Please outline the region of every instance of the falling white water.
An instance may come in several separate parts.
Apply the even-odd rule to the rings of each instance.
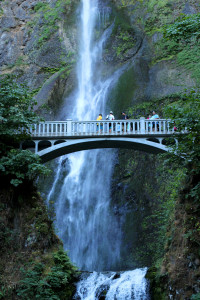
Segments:
[[[77,287],[77,291],[73,299],[86,300],[104,299],[107,300],[132,300],[130,299],[139,300],[149,300],[148,291],[148,284],[145,278],[145,276],[147,269],[146,268],[142,269],[138,269],[131,271],[121,272],[117,273],[113,272],[101,273],[94,272],[84,279],[78,282]],[[84,273],[82,276],[84,277]]]
[[[95,150],[78,152],[67,156],[67,164],[65,162],[66,158],[61,158],[58,163],[58,167],[54,182],[48,196],[49,204],[55,200],[56,224],[58,230],[58,234],[63,241],[65,247],[71,259],[81,270],[98,271],[116,269],[117,265],[120,260],[121,232],[120,225],[110,208],[111,193],[110,188],[115,156],[115,151],[106,149],[107,150]],[[116,83],[121,74],[123,69],[116,71],[113,75],[108,78],[102,78],[101,68],[103,48],[104,44],[111,34],[113,25],[109,25],[96,42],[94,38],[96,24],[99,30],[102,20],[107,22],[108,12],[102,16],[98,10],[98,0],[82,0],[82,9],[80,29],[80,58],[77,66],[78,88],[75,99],[73,113],[66,113],[66,118],[82,120],[95,120],[100,112],[105,117],[105,108],[108,92],[112,85]],[[77,292],[73,299],[82,300],[93,300],[97,299],[118,300],[149,300],[147,289],[147,283],[145,279],[146,269],[135,269],[137,270],[117,273],[113,272],[101,273],[94,272],[89,276],[79,282],[77,286]]]
[[[53,184],[48,194],[47,199],[47,203],[50,204],[50,200],[52,196],[55,192],[55,189],[57,184],[60,177],[60,176],[62,165],[63,158],[61,156],[59,159],[59,163],[58,163],[56,176],[55,176]]]
[[[68,159],[70,171],[64,179],[63,183],[58,189],[59,178],[63,172],[63,165],[61,160],[58,165],[58,170],[51,190],[48,196],[49,201],[56,198],[56,204],[55,208],[56,216],[56,223],[58,230],[58,234],[63,241],[65,247],[73,263],[83,270],[108,270],[116,265],[120,258],[120,249],[121,235],[120,226],[110,210],[110,184],[113,170],[114,150],[100,150],[84,151],[68,155]],[[105,107],[107,94],[112,84],[117,81],[121,72],[120,70],[116,72],[110,77],[102,80],[101,70],[100,66],[102,58],[102,53],[103,45],[112,32],[112,25],[106,29],[98,40],[94,41],[95,24],[99,16],[98,11],[98,0],[82,0],[82,9],[80,29],[80,58],[77,66],[78,88],[74,109],[71,115],[67,113],[67,118],[82,120],[89,120],[96,119],[99,113],[103,113],[105,118]],[[55,192],[59,190],[59,194]]]

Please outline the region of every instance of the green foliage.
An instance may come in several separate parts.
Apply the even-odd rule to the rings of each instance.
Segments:
[[[146,182],[144,186],[144,193],[150,195],[152,200],[151,206],[149,210],[148,215],[144,216],[141,223],[142,229],[142,234],[139,238],[141,242],[136,249],[136,253],[134,253],[138,261],[146,260],[148,256],[151,257],[151,262],[155,263],[155,262],[160,260],[163,256],[165,251],[165,247],[166,243],[170,244],[172,236],[167,233],[169,224],[174,218],[175,204],[181,187],[185,176],[185,169],[179,169],[173,166],[173,164],[166,164],[162,158],[159,160],[159,164],[156,168],[157,182],[157,190],[153,189],[151,184]],[[154,248],[156,243],[156,249]]]
[[[192,75],[192,79],[193,77],[200,86],[200,42],[199,42],[194,45],[188,45],[181,51],[177,54],[177,61],[178,65],[183,66],[184,66],[185,69],[190,71]]]
[[[0,6],[0,16],[1,18],[4,14],[4,12],[2,8]]]
[[[48,73],[52,74],[52,75],[57,72],[60,71],[60,68],[53,68],[47,67],[43,67],[39,70],[41,70],[41,72]]]
[[[27,133],[28,133],[31,125],[39,121],[39,119],[33,111],[33,108],[36,103],[33,99],[31,94],[28,90],[26,86],[21,84],[20,85],[16,82],[14,77],[1,77],[0,90],[0,131],[1,141],[5,140],[10,142],[13,141],[15,142],[24,139],[28,137]]]
[[[15,186],[17,186],[22,183],[25,179],[28,180],[32,180],[36,179],[38,175],[42,174],[44,175],[48,175],[50,171],[44,166],[40,163],[40,159],[39,157],[28,150],[23,150],[11,149],[7,154],[6,156],[2,156],[0,159],[0,171],[5,175],[11,178],[10,183]]]
[[[117,56],[118,57],[122,58],[124,54],[126,54],[130,48],[131,49],[134,45],[134,39],[133,34],[132,34],[127,31],[123,31],[122,33],[121,31],[117,37],[117,42],[118,46],[114,48],[116,52]]]
[[[153,62],[154,63],[158,62],[162,60],[166,60],[174,58],[177,54],[179,52],[183,49],[182,48],[178,43],[173,40],[164,40],[162,39],[156,43],[155,46],[156,51],[156,55]]]
[[[178,147],[174,145],[173,153],[175,152],[178,157],[176,157],[176,161],[179,156],[179,162],[185,166],[191,165],[195,166],[193,171],[197,170],[198,172],[200,169],[200,138],[199,134],[200,128],[200,118],[199,114],[200,108],[200,93],[194,90],[189,93],[184,95],[184,101],[178,101],[175,103],[167,106],[164,111],[166,116],[174,120],[174,121],[179,133],[180,132],[184,133],[176,136],[178,140]]]
[[[196,39],[199,38],[200,34],[200,14],[187,15],[181,14],[174,24],[169,25],[164,28],[164,38],[167,39],[172,39],[176,41],[177,42],[183,41],[184,42],[190,42],[192,37]]]
[[[120,119],[121,117],[121,113],[129,104],[133,98],[134,96],[134,88],[136,85],[134,73],[134,69],[133,68],[129,68],[126,72],[123,73],[114,89],[111,90],[109,94],[109,105],[118,112],[117,114]],[[117,98],[117,103],[113,100]]]
[[[153,262],[164,254],[164,244],[170,245],[173,238],[173,232],[167,232],[169,223],[173,222],[175,205],[187,174],[199,174],[200,166],[200,141],[199,137],[200,125],[200,118],[199,114],[200,108],[200,95],[197,91],[193,91],[179,95],[173,95],[160,99],[156,99],[153,101],[140,104],[129,109],[128,114],[136,118],[143,116],[147,116],[154,109],[162,118],[168,118],[175,120],[175,124],[179,132],[183,131],[187,128],[188,135],[175,133],[174,137],[178,139],[178,149],[174,144],[172,153],[161,157],[160,166],[155,168],[157,176],[157,182],[152,184],[157,184],[159,191],[152,189],[150,184],[146,184],[142,187],[146,194],[151,195],[152,199],[156,199],[156,202],[152,202],[151,211],[148,216],[144,216],[141,225],[144,233],[140,236],[141,244],[148,245],[148,250],[139,246],[134,256],[140,261],[146,259],[147,252],[152,258]],[[194,181],[194,186],[188,191],[186,196],[198,203],[199,203],[200,187],[199,181]],[[195,234],[199,231],[199,225],[198,220],[194,220],[194,225],[189,227],[186,237],[192,241],[196,240]],[[156,242],[156,252],[154,246]]]
[[[194,294],[191,296],[191,300],[199,300],[200,298],[200,293],[196,293],[198,294]]]
[[[2,299],[3,300],[7,299],[5,298],[12,295],[10,294],[12,293],[10,288],[8,288],[4,285],[1,285],[1,281],[0,284],[0,300]]]
[[[33,180],[40,174],[47,174],[48,172],[46,167],[41,164],[38,156],[29,151],[25,151],[15,149],[21,140],[30,139],[29,128],[35,123],[39,121],[39,119],[33,111],[33,108],[35,104],[31,94],[25,86],[18,84],[13,77],[2,77],[0,87],[0,144],[1,148],[0,153],[0,175],[9,178],[11,185],[17,186],[25,180]]]
[[[182,99],[182,95],[180,93],[174,94],[173,94],[159,98],[153,99],[152,101],[144,102],[140,104],[130,107],[129,107],[127,112],[130,117],[133,118],[137,119],[141,117],[145,117],[147,118],[152,111],[156,111],[162,119],[163,116],[163,118],[165,117],[163,109],[165,106],[169,104],[179,100]]]
[[[17,295],[23,300],[35,299],[48,300],[58,300],[71,299],[74,292],[74,288],[73,284],[75,280],[76,269],[71,263],[66,253],[61,249],[53,254],[53,261],[54,265],[49,270],[45,270],[45,265],[41,263],[38,263],[33,266],[33,268],[26,270],[22,270],[23,274],[23,279],[20,281],[18,290],[17,291]]]
[[[145,27],[145,31],[148,35],[152,35],[156,32],[161,32],[164,25],[169,24],[174,21],[173,13],[172,9],[173,5],[169,0],[157,0],[159,1],[153,0],[149,0],[151,1],[146,1],[143,3],[143,7],[145,10],[146,8],[149,13],[150,14],[146,17],[145,18],[144,23]]]
[[[36,3],[36,4],[34,8],[35,13],[36,12],[40,10],[45,7],[46,7],[46,3],[44,2],[40,2]]]
[[[63,18],[62,14],[67,13],[68,9],[72,5],[72,1],[70,0],[58,0],[55,5],[51,5],[51,3],[43,2],[39,2],[36,4],[34,9],[36,13],[35,20],[34,22],[37,22],[41,17],[43,20],[43,24],[40,28],[40,33],[38,38],[36,44],[37,47],[41,47],[44,43],[45,41],[49,40],[54,33],[58,31],[58,24],[57,26],[58,21],[62,20]],[[33,27],[35,23],[31,22],[30,21],[29,26]]]
[[[195,14],[187,16],[181,14],[179,18],[172,24],[163,26],[163,39],[157,42],[155,46],[156,50],[156,56],[153,62],[157,62],[161,60],[165,59],[177,58],[177,62],[179,66],[182,66],[191,73],[191,77],[195,79],[198,85],[200,82],[200,52],[199,48],[200,24],[200,14]]]
[[[162,8],[166,6],[166,4],[170,1],[168,0],[152,0],[148,1],[148,7],[151,12],[153,10],[156,5],[157,7],[158,8]]]
[[[170,105],[165,108],[165,112],[166,116],[174,120],[176,126],[178,130],[181,134],[174,135],[178,141],[178,146],[172,146],[172,155],[170,158],[170,160],[177,164],[186,168],[189,175],[196,176],[200,175],[200,134],[199,136],[200,128],[200,117],[199,113],[200,109],[200,93],[194,90],[191,91],[191,92],[185,95],[184,101],[178,101],[172,105]],[[190,196],[194,201],[198,202],[200,193],[200,186],[199,182],[194,182],[193,186],[186,196]],[[173,155],[176,154],[176,156]]]
[[[26,65],[27,64],[24,60],[23,56],[19,56],[21,57],[18,57],[15,63],[16,66]]]

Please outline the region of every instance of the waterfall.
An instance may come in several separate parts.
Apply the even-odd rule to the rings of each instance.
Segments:
[[[95,271],[88,277],[80,281],[77,287],[77,293],[74,299],[100,299],[100,295],[102,291],[107,293],[106,299],[137,299],[148,299],[146,292],[146,284],[145,277],[146,269],[139,269],[132,271],[117,273],[112,272],[102,273],[96,273],[100,271],[115,270],[120,266],[121,229],[121,225],[110,206],[111,194],[111,181],[115,157],[115,150],[109,149],[93,150],[74,153],[60,159],[58,163],[58,167],[54,182],[48,196],[48,202],[55,202],[56,226],[60,238],[61,238],[71,260],[80,270]],[[124,67],[113,73],[110,77],[104,78],[101,71],[103,46],[112,33],[113,25],[105,26],[106,28],[98,39],[95,36],[95,29],[100,27],[100,22],[105,22],[108,17],[108,9],[106,14],[100,15],[98,8],[98,0],[82,0],[80,32],[80,52],[77,70],[78,89],[74,101],[73,111],[66,113],[65,118],[70,118],[74,120],[95,120],[101,112],[105,120],[106,113],[105,109],[108,92],[117,81],[123,71]]]
[[[79,269],[92,271],[109,270],[114,267],[120,258],[121,233],[119,223],[110,209],[110,183],[112,176],[115,154],[115,150],[108,149],[100,150],[84,151],[72,154],[67,156],[68,162],[67,166],[63,166],[61,158],[58,164],[58,168],[53,185],[48,196],[48,201],[55,200],[56,225],[59,237],[63,240],[64,246],[68,253],[73,263],[77,265]],[[113,25],[108,26],[99,39],[95,41],[95,24],[100,22],[100,18],[97,0],[83,0],[80,29],[80,57],[77,65],[78,89],[74,103],[74,108],[72,113],[65,114],[67,118],[82,120],[94,120],[101,112],[105,119],[105,107],[107,94],[112,84],[118,80],[121,70],[117,71],[108,78],[102,79],[101,71],[102,51],[104,44],[112,32]],[[61,171],[65,167],[70,169],[60,188],[56,187],[59,182]]]
[[[87,277],[83,279],[77,284],[77,291],[73,299],[82,300],[93,300],[97,299],[114,300],[132,300],[130,299],[139,300],[149,300],[148,291],[148,286],[147,282],[144,277],[146,273],[147,269],[146,268],[142,269],[136,269],[136,270],[117,273],[113,272],[101,273],[94,272],[90,275],[81,275]]]

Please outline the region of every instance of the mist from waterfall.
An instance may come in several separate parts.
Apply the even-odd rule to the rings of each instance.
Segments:
[[[114,267],[120,258],[121,230],[116,218],[110,210],[110,188],[115,156],[115,150],[107,149],[100,150],[84,151],[68,155],[66,164],[66,157],[60,159],[58,163],[58,168],[54,183],[48,195],[48,201],[55,199],[56,226],[58,230],[58,234],[64,243],[64,247],[67,251],[73,263],[77,265],[79,269],[93,271],[108,270]],[[105,116],[105,108],[108,92],[112,85],[119,77],[120,71],[115,72],[111,77],[102,79],[101,68],[99,67],[102,62],[102,53],[104,44],[112,32],[112,25],[107,28],[99,39],[95,41],[95,26],[100,23],[100,17],[97,0],[82,0],[80,32],[80,57],[77,65],[78,89],[74,103],[74,109],[72,113],[67,113],[66,117],[75,120],[95,120],[100,112]],[[64,168],[70,169],[61,185],[59,180]],[[105,14],[102,19],[105,20]]]

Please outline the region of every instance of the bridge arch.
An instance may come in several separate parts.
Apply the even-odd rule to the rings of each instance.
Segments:
[[[56,158],[63,155],[84,150],[96,149],[105,148],[122,148],[138,150],[150,153],[155,154],[163,153],[169,151],[169,148],[162,144],[149,141],[143,138],[119,138],[114,137],[110,138],[102,138],[70,139],[64,142],[55,145],[55,144],[50,147],[37,152],[37,153],[41,158],[43,162],[46,162]]]

